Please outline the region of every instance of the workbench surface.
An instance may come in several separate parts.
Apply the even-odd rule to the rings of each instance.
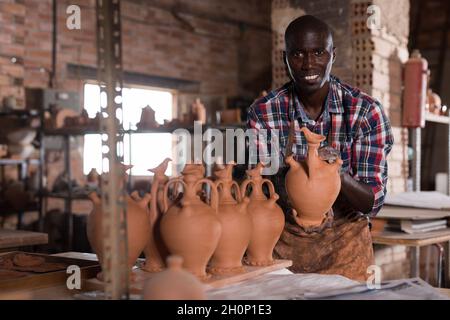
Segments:
[[[0,229],[0,249],[13,248],[36,245],[47,244],[48,242],[48,236],[46,233],[42,233],[20,230],[16,230]]]

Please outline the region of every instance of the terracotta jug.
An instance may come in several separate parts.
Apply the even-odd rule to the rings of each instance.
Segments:
[[[247,175],[250,177],[244,181],[241,186],[241,192],[244,197],[247,193],[247,188],[251,185],[250,202],[247,209],[252,219],[253,230],[250,242],[247,251],[245,262],[250,265],[263,266],[270,265],[274,263],[272,255],[273,250],[283,230],[285,222],[285,218],[282,209],[276,203],[279,197],[275,192],[273,184],[270,180],[262,178],[261,174],[263,166],[260,162],[253,170],[247,170]],[[263,184],[267,184],[270,194],[269,200],[263,192]]]
[[[176,178],[169,180],[164,189],[164,212],[161,222],[161,229],[162,237],[171,254],[180,255],[184,261],[184,267],[189,271],[201,279],[207,279],[206,266],[213,253],[217,246],[221,233],[221,226],[220,221],[217,216],[217,189],[213,182],[207,179],[201,177],[201,171],[197,165],[187,165],[182,173],[183,178]],[[184,187],[184,194],[180,201],[176,202],[169,208],[167,194],[170,184],[179,183]],[[208,184],[211,189],[210,205],[204,202],[198,194],[199,187],[204,184]]]
[[[150,231],[150,222],[148,216],[148,206],[151,196],[150,194],[146,194],[139,202],[127,195],[125,196],[126,204],[127,230],[128,258],[128,262],[131,272],[131,269],[149,241]],[[102,203],[101,199],[96,192],[92,192],[88,195],[93,204],[93,209],[88,217],[87,224],[87,234],[89,242],[93,250],[97,255],[99,261],[102,267],[104,262],[102,253],[103,249],[103,216]],[[100,274],[98,278],[102,278]]]
[[[192,112],[194,117],[194,121],[198,121],[205,125],[206,122],[206,109],[204,105],[200,100],[200,98],[196,98],[192,105]]]
[[[146,281],[144,285],[143,296],[144,300],[206,300],[205,286],[193,275],[182,268],[183,259],[179,256],[169,256],[167,259],[167,264],[168,268]]]
[[[285,161],[290,167],[285,179],[286,190],[294,211],[294,216],[299,224],[306,227],[320,225],[325,217],[326,213],[330,210],[340,191],[341,183],[339,172],[342,163],[342,159],[338,158],[332,163],[322,160],[319,156],[318,150],[321,142],[326,139],[324,136],[313,133],[307,127],[302,127],[301,130],[305,135],[308,145],[308,151],[306,161],[298,162],[294,159],[292,155],[287,157]]]
[[[156,272],[161,271],[164,267],[164,259],[167,257],[168,253],[167,249],[162,240],[160,230],[160,226],[162,214],[161,210],[158,209],[158,199],[160,195],[160,188],[168,181],[168,177],[164,174],[167,169],[170,159],[166,158],[162,163],[155,168],[148,170],[154,173],[153,182],[151,188],[151,199],[149,211],[150,231],[150,240],[145,249],[144,248],[144,253],[146,260],[143,270],[150,272]]]
[[[208,271],[213,274],[233,274],[245,271],[242,265],[242,259],[249,244],[252,232],[252,220],[246,209],[250,200],[246,197],[242,198],[239,186],[232,178],[232,170],[235,163],[230,163],[219,169],[214,172],[216,179],[215,183],[218,191],[219,199],[218,216],[222,226],[222,231],[219,243],[210,262]],[[233,198],[233,191],[235,196]]]

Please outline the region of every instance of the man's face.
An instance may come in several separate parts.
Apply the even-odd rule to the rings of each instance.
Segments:
[[[325,32],[315,31],[308,31],[306,32],[298,32],[290,36],[286,48],[286,56],[285,60],[291,78],[296,84],[301,91],[308,92],[313,92],[323,87],[329,81],[329,77],[334,59],[334,50],[332,40]]]

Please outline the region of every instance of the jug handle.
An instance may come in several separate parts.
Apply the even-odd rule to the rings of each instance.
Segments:
[[[230,189],[233,190],[234,187],[235,191],[235,200],[239,203],[243,202],[242,201],[242,197],[241,192],[239,185],[236,181],[232,181]],[[219,182],[215,182],[217,190],[219,191],[219,188],[225,183],[222,181],[217,181]]]
[[[168,181],[164,187],[163,202],[163,213],[166,213],[168,209],[168,190],[170,185],[174,183],[179,183],[183,185],[184,189],[186,189],[186,185],[184,181],[180,178],[173,178]]]
[[[195,183],[194,188],[196,189],[198,185],[202,185],[204,183],[208,184],[211,188],[210,206],[214,209],[217,214],[218,210],[218,194],[216,184],[210,180],[205,178],[199,180]]]
[[[237,199],[235,199],[239,202],[237,203],[241,203],[242,201],[242,195],[239,185],[236,181],[232,181],[231,189],[232,191],[234,186],[235,190],[235,195]]]
[[[246,193],[248,185],[252,184],[254,189],[256,187],[256,183],[250,179],[249,179],[245,181],[244,181],[241,186],[241,196],[245,197],[246,195]],[[252,191],[253,193],[253,190]]]
[[[269,188],[270,199],[271,198],[277,197],[275,198],[278,199],[278,195],[275,193],[275,189],[273,183],[268,179],[263,179],[262,184],[262,185],[267,184]]]

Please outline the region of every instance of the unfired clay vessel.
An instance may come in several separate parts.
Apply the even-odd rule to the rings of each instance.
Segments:
[[[333,164],[323,160],[319,156],[318,151],[320,144],[326,137],[314,133],[304,126],[301,130],[305,135],[308,145],[308,152],[306,160],[299,163],[294,159],[292,155],[287,157],[285,161],[290,167],[285,180],[286,189],[294,211],[294,217],[300,225],[308,227],[320,225],[324,219],[326,214],[331,208],[337,197],[340,191],[341,185],[339,170],[343,162],[339,157]]]
[[[275,192],[273,184],[270,180],[262,178],[261,174],[263,166],[260,162],[253,170],[247,170],[247,175],[250,177],[244,181],[241,186],[241,192],[244,197],[251,185],[250,202],[247,209],[252,218],[253,230],[250,242],[247,251],[245,262],[250,265],[260,266],[264,266],[273,264],[272,252],[283,230],[285,222],[283,211],[276,203],[279,197]],[[270,197],[268,200],[263,191],[263,185],[267,183],[270,193]]]
[[[127,205],[126,209],[127,217],[128,262],[131,272],[131,269],[149,241],[150,231],[150,223],[148,215],[148,206],[151,196],[150,194],[146,194],[143,198],[137,201],[127,195],[125,198]],[[93,209],[88,217],[87,224],[87,234],[89,242],[93,250],[97,255],[99,261],[102,267],[104,267],[103,254],[103,216],[102,203],[101,199],[96,192],[91,192],[89,197],[93,203]],[[124,166],[124,171],[130,166]],[[100,274],[98,278],[102,278]]]
[[[192,111],[194,119],[194,121],[198,121],[205,125],[206,122],[206,109],[204,105],[200,100],[199,98],[196,98],[192,105]]]
[[[206,265],[216,249],[221,233],[221,225],[217,215],[217,189],[213,182],[204,178],[199,179],[202,171],[195,165],[187,165],[182,173],[183,179],[177,178],[169,180],[165,187],[164,194],[164,212],[161,222],[161,231],[162,237],[171,254],[180,255],[183,259],[185,268],[192,273],[202,279],[208,278],[206,271]],[[178,183],[184,186],[184,194],[180,201],[176,202],[169,209],[167,194],[170,184]],[[198,189],[203,184],[208,184],[211,188],[211,194],[210,205],[202,201],[198,193]]]
[[[230,163],[214,172],[217,179],[215,183],[218,190],[219,198],[218,216],[221,222],[222,228],[222,233],[218,245],[210,262],[208,271],[213,274],[233,274],[245,271],[242,265],[242,259],[249,244],[252,233],[252,220],[246,209],[250,200],[246,197],[242,198],[239,186],[232,178],[232,170],[235,163]],[[235,196],[233,198],[233,191]]]
[[[143,270],[151,272],[156,272],[161,271],[164,267],[164,258],[168,255],[167,249],[164,244],[161,237],[160,228],[162,213],[158,208],[158,197],[160,192],[160,188],[168,181],[168,177],[164,174],[167,169],[168,163],[172,160],[168,158],[155,168],[148,170],[154,173],[153,181],[151,189],[151,193],[152,197],[150,202],[149,217],[151,229],[150,234],[150,240],[144,251],[146,259],[145,265],[143,266]]]
[[[167,260],[168,269],[164,270],[145,282],[143,294],[143,300],[205,300],[206,297],[204,285],[193,275],[182,268],[183,259],[179,256],[169,256]]]

